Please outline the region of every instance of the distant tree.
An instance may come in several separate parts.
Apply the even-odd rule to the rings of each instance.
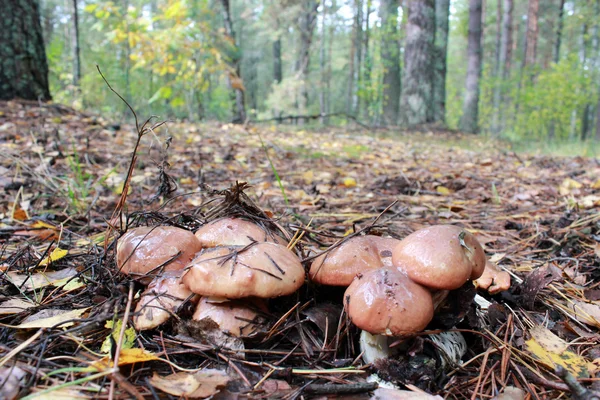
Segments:
[[[401,88],[401,77],[399,52],[398,21],[399,0],[382,0],[380,4],[380,14],[382,30],[381,55],[384,70],[383,75],[383,121],[385,125],[396,125],[398,122],[398,117]]]
[[[466,88],[463,106],[463,114],[460,120],[460,129],[465,132],[472,133],[477,133],[478,129],[478,109],[480,86],[481,67],[482,61],[481,38],[482,33],[481,29],[482,25],[482,0],[469,0],[469,7],[468,54],[468,64],[466,80]]]
[[[0,99],[22,98],[32,100],[51,100],[48,83],[48,69],[41,27],[38,0],[4,0],[0,9]]]
[[[564,8],[565,0],[560,0],[559,10],[558,17],[556,33],[556,38],[554,43],[553,60],[556,63],[558,63],[560,59],[560,49],[561,45],[562,33],[564,22]]]
[[[73,59],[73,85],[77,87],[81,78],[80,51],[79,25],[78,8],[78,0],[72,0],[72,8],[73,30],[72,37]]]
[[[410,0],[407,5],[408,17],[406,27],[406,36],[402,82],[400,113],[401,123],[406,126],[412,126],[433,121],[433,51],[435,28],[435,0]]]
[[[527,23],[526,46],[524,64],[526,66],[534,65],[536,60],[538,36],[539,0],[529,0]]]
[[[316,21],[319,1],[315,0],[302,0],[302,9],[298,21],[298,26],[300,33],[300,47],[296,64],[296,70],[301,81],[300,92],[298,102],[299,109],[301,113],[306,113],[308,105],[309,70],[310,62],[310,52]],[[304,124],[305,120],[301,118],[298,121],[299,124]]]
[[[319,90],[319,107],[321,115],[320,121],[323,125],[328,123],[328,118],[324,115],[328,113],[328,107],[329,105],[327,87],[327,73],[326,66],[327,62],[326,43],[326,25],[328,13],[326,5],[324,1],[322,4],[321,33],[320,39],[319,60],[320,83]]]
[[[229,59],[231,70],[228,75],[229,83],[235,97],[235,102],[233,110],[233,115],[232,122],[237,123],[243,123],[246,119],[246,115],[244,93],[244,87],[241,78],[241,55],[238,47],[237,46],[235,33],[232,22],[230,4],[229,0],[220,0],[223,8],[223,18],[225,26],[225,32],[230,43],[230,50]]]
[[[347,105],[346,110],[348,114],[352,115],[356,114],[358,103],[357,88],[359,81],[361,67],[362,55],[362,0],[353,0],[354,12],[351,47],[350,46],[349,67],[348,87],[347,98]]]
[[[497,82],[494,88],[493,106],[494,112],[493,117],[492,130],[495,135],[500,133],[501,102],[503,81],[508,78],[509,70],[509,63],[508,59],[510,51],[512,28],[513,0],[504,0],[502,16],[501,33],[499,56],[497,64]]]
[[[434,49],[435,53],[434,66],[433,98],[434,112],[433,120],[445,124],[446,82],[447,54],[449,19],[449,12],[450,0],[436,0],[435,9],[436,16],[435,21],[435,34]]]

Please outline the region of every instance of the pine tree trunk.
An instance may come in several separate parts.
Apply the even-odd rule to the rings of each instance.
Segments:
[[[310,49],[312,41],[314,29],[316,24],[317,11],[319,2],[315,0],[304,0],[303,7],[299,22],[300,40],[300,49],[297,70],[301,81],[300,92],[298,103],[300,114],[306,114],[308,106],[308,80],[310,61]],[[305,124],[304,118],[298,118],[298,124],[301,125]]]
[[[319,61],[320,80],[319,93],[320,118],[320,122],[324,125],[328,123],[328,119],[325,115],[327,112],[326,85],[326,33],[327,8],[326,5],[323,1],[323,12],[321,21],[320,38]]]
[[[407,3],[408,16],[406,30],[406,37],[400,111],[401,123],[406,126],[412,126],[433,121],[433,67],[434,63],[433,50],[435,30],[435,0],[412,0]]]
[[[492,127],[492,131],[495,135],[499,134],[501,130],[501,126],[500,122],[501,118],[501,103],[503,82],[508,76],[508,70],[507,59],[509,55],[511,39],[512,29],[513,0],[504,0],[504,4],[502,16],[502,22],[500,46],[498,65],[498,80],[494,89],[493,106],[494,110]]]
[[[234,93],[235,101],[233,108],[233,114],[232,123],[244,123],[246,119],[246,115],[244,94],[243,85],[233,85],[233,80],[241,80],[241,56],[237,45],[235,33],[231,17],[230,6],[229,0],[221,0],[223,8],[223,16],[225,27],[225,32],[232,44],[232,49],[230,57],[230,63],[234,73],[229,75],[230,85]]]
[[[73,46],[73,85],[78,88],[81,77],[80,52],[79,37],[79,26],[78,7],[77,0],[72,0],[73,8],[73,12],[72,16],[73,20],[73,33],[72,37],[73,41],[72,48]]]
[[[277,83],[281,83],[282,79],[282,72],[281,49],[281,39],[278,37],[273,43],[273,58],[274,80]]]
[[[34,0],[4,0],[0,12],[0,99],[5,100],[16,98],[47,101],[51,99],[48,83],[48,68],[42,34],[38,2]]]
[[[367,0],[366,3],[365,25],[364,40],[364,70],[362,76],[361,81],[365,82],[365,85],[368,86],[372,78],[371,74],[372,70],[372,59],[371,54],[369,49],[370,43],[370,15],[372,11],[372,0]],[[370,102],[371,98],[370,94],[364,97],[365,101],[364,109],[367,115],[369,115]],[[359,99],[359,105],[358,110],[360,113],[360,96]]]
[[[553,59],[554,63],[558,63],[560,59],[560,50],[562,37],[562,33],[564,21],[564,6],[565,0],[560,0],[560,5],[557,24],[556,38],[554,46]]]
[[[433,96],[434,108],[434,121],[445,124],[445,99],[446,95],[445,91],[446,81],[447,55],[448,34],[449,24],[449,12],[450,0],[436,0],[436,19],[434,49],[435,53]]]
[[[397,23],[399,5],[398,0],[382,0],[380,4],[380,13],[382,30],[381,57],[384,68],[383,81],[383,123],[386,125],[396,125],[398,121],[401,85],[400,76],[400,67],[399,48]]]
[[[477,133],[478,129],[478,111],[479,93],[480,87],[479,83],[481,72],[481,45],[482,7],[482,0],[469,0],[469,21],[468,44],[468,64],[466,80],[466,89],[463,107],[463,114],[460,120],[460,129],[465,132],[472,133]]]
[[[495,51],[494,78],[500,76],[500,69],[501,71],[500,62],[501,38],[502,36],[502,0],[497,0],[496,25],[496,32]]]
[[[529,0],[527,24],[526,47],[524,62],[524,66],[531,66],[535,64],[537,48],[538,32],[539,0]]]

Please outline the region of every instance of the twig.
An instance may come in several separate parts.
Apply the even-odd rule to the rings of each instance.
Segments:
[[[313,394],[341,394],[362,393],[372,391],[378,388],[378,382],[359,382],[361,383],[339,384],[310,384],[305,388],[305,392]]]

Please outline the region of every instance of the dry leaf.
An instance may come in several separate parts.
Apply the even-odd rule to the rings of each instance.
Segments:
[[[131,348],[127,349],[122,349],[119,356],[118,364],[119,366],[151,361],[160,360],[155,354],[146,350],[139,348]],[[110,356],[106,356],[101,359],[93,363],[92,367],[99,370],[102,370],[109,367],[112,363]]]
[[[53,285],[59,287],[66,284],[70,280],[78,274],[77,269],[70,267],[58,271],[40,272],[28,276],[26,275],[22,275],[12,271],[8,273],[8,275],[15,286],[28,291],[31,290],[35,290],[46,286]]]
[[[600,303],[596,302],[591,302],[589,303],[581,301],[574,300],[573,304],[569,303],[569,307],[573,312],[577,320],[586,324],[600,328]]]
[[[454,192],[445,186],[437,186],[436,189],[437,192],[443,195],[449,195]]]
[[[74,322],[70,320],[78,319],[83,313],[89,309],[89,307],[85,308],[79,309],[68,311],[69,310],[46,309],[32,315],[27,318],[19,325],[15,328],[25,329],[34,328],[49,328],[58,325],[61,327],[73,326]]]
[[[207,369],[194,373],[181,372],[162,377],[155,373],[149,381],[153,386],[169,394],[176,396],[184,396],[190,398],[205,398],[214,395],[219,392],[218,388],[225,386],[230,381],[230,377],[225,373],[219,370],[211,369]]]
[[[26,375],[25,371],[16,366],[14,367],[6,367],[0,368],[0,399],[11,400],[16,399],[21,389],[22,380]]]
[[[86,396],[79,391],[71,387],[64,387],[59,389],[44,393],[40,392],[37,396],[35,392],[30,395],[33,400],[70,400],[89,399],[90,397]]]
[[[355,179],[351,177],[345,177],[343,181],[343,185],[348,188],[351,188],[356,187],[357,183]]]
[[[29,308],[37,306],[35,304],[21,298],[12,298],[0,304],[0,315],[5,315],[16,314],[21,312]]]
[[[431,395],[427,393],[423,392],[417,392],[405,390],[390,389],[386,388],[380,387],[373,392],[373,396],[370,397],[370,400],[438,400],[442,400],[442,397],[438,396]]]
[[[58,260],[64,257],[68,254],[68,250],[61,249],[57,247],[46,257],[40,261],[39,265],[42,266],[46,266],[53,262]]]
[[[522,389],[511,386],[506,386],[503,390],[499,395],[493,398],[493,400],[523,400],[525,399],[525,395],[526,393]]]
[[[525,343],[528,351],[532,353],[538,360],[549,367],[554,369],[559,364],[576,377],[581,378],[588,378],[590,374],[589,371],[590,363],[583,357],[576,354],[568,349],[568,343],[554,334],[546,328],[537,324],[530,331],[532,338]]]

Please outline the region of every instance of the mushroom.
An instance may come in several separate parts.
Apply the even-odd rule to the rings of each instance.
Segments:
[[[193,233],[181,228],[170,226],[157,226],[155,227],[140,227],[129,230],[118,239],[116,259],[120,271],[138,278],[143,282],[148,283],[153,276],[159,275],[164,271],[182,270],[202,247],[200,243]]]
[[[348,286],[358,274],[383,267],[392,265],[391,258],[393,249],[401,241],[391,238],[387,238],[371,235],[353,237],[332,250],[319,256],[312,262],[309,274],[310,279],[315,282],[326,285],[339,286]]]
[[[473,235],[459,227],[451,225],[436,225],[416,231],[404,238],[393,250],[392,259],[394,265],[405,271],[412,280],[430,288],[451,290],[459,288],[469,280],[473,280],[479,278],[483,272],[486,261],[484,250]]]
[[[290,294],[296,291],[304,282],[305,272],[299,260],[294,253],[282,245],[266,242],[234,247],[219,247],[212,249],[207,249],[190,262],[185,273],[182,278],[183,283],[193,292],[204,296],[213,296],[234,299],[248,297],[272,298]]]
[[[237,337],[250,335],[259,329],[264,320],[260,315],[260,311],[267,312],[265,301],[261,299],[248,299],[244,302],[238,301],[230,301],[216,300],[210,297],[204,297],[200,300],[192,319],[199,321],[208,318],[216,323],[221,331]]]
[[[499,267],[489,261],[487,261],[482,275],[478,279],[474,281],[476,288],[486,290],[491,294],[495,294],[509,289],[511,284],[511,278],[509,273],[500,269]]]
[[[424,329],[434,316],[434,306],[431,293],[425,288],[409,279],[405,272],[393,267],[384,267],[358,275],[346,291],[344,295],[345,309],[350,319],[358,328],[362,329],[360,343],[363,360],[368,363],[390,355],[387,336],[403,336],[419,332]]]
[[[149,285],[147,289],[143,292],[135,310],[133,321],[134,325],[137,330],[145,330],[152,329],[167,321],[184,301],[189,298],[197,297],[184,285],[180,282],[181,271],[166,272],[161,276],[155,278]]]
[[[253,242],[271,242],[283,245],[287,244],[282,238],[249,221],[238,218],[222,218],[204,225],[194,234],[204,248],[222,246],[242,246],[247,245]]]

